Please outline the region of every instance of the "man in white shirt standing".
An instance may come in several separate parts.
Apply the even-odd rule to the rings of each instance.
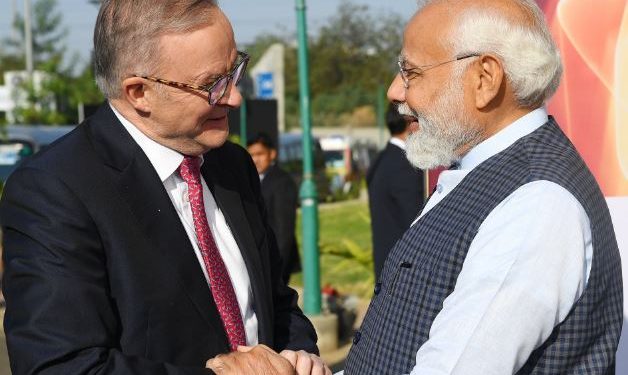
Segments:
[[[544,109],[544,103],[553,95],[559,83],[562,70],[560,58],[541,11],[533,0],[434,0],[420,9],[407,26],[399,62],[400,71],[388,90],[389,99],[398,105],[399,113],[413,117],[420,129],[410,135],[406,143],[408,160],[418,168],[429,169],[438,166],[455,166],[440,175],[437,188],[418,218],[390,252],[361,329],[356,334],[344,374],[462,374],[466,375],[541,374],[613,374],[616,349],[622,326],[622,280],[619,254],[608,210],[597,183],[571,143]]]
[[[297,294],[282,282],[277,245],[265,213],[257,172],[246,150],[226,141],[229,131],[227,113],[240,105],[242,97],[236,86],[246,70],[249,55],[236,49],[231,23],[213,0],[103,0],[94,31],[96,78],[108,102],[67,136],[20,166],[8,181],[0,207],[0,219],[3,229],[6,266],[4,287],[7,303],[5,329],[13,374],[115,374],[178,375],[207,374],[330,373],[317,356],[316,337],[313,327],[297,306]]]

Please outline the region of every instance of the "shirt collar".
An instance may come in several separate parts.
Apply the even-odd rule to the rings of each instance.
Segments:
[[[393,136],[393,137],[390,138],[389,142],[394,145],[400,148],[405,151],[406,149],[406,142],[401,139]]]
[[[531,133],[543,125],[548,121],[548,115],[545,108],[541,107],[523,116],[473,148],[465,155],[461,159],[458,164],[461,170],[471,170],[486,160],[509,147],[519,139]]]
[[[177,170],[183,160],[184,156],[178,152],[160,144],[150,138],[140,131],[137,127],[124,117],[110,104],[109,104],[116,116],[134,140],[146,155],[162,181],[163,182]]]

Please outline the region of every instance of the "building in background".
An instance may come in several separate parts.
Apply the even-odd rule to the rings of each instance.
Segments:
[[[267,49],[256,65],[251,68],[249,74],[253,80],[254,88],[254,96],[258,99],[273,99],[277,100],[277,116],[279,132],[285,132],[285,94],[284,71],[284,46],[279,43],[275,43]]]
[[[24,70],[20,71],[8,71],[4,73],[4,79],[5,85],[0,86],[0,112],[4,112],[7,123],[16,123],[15,109],[22,107],[26,107],[30,105],[28,101],[29,94],[28,92],[30,84],[28,72]],[[36,93],[41,93],[45,85],[46,80],[49,78],[49,74],[42,71],[34,71],[32,78],[32,90]],[[53,95],[48,95],[35,105],[39,110],[41,106],[48,106],[49,109],[56,110],[56,103]]]

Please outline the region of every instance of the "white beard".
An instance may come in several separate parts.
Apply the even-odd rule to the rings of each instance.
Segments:
[[[409,135],[406,141],[406,156],[412,165],[421,169],[430,169],[440,166],[448,167],[459,159],[458,150],[465,146],[472,147],[479,143],[482,134],[480,126],[470,119],[463,107],[463,99],[464,93],[462,87],[453,83],[461,81],[455,72],[449,83],[433,105],[433,109],[428,113],[422,113],[410,108],[406,102],[399,104],[398,111],[401,115],[413,116],[417,118],[419,123],[419,129]]]

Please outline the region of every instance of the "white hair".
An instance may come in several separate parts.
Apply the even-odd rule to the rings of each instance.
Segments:
[[[518,104],[523,107],[537,107],[549,100],[556,91],[559,85],[562,72],[562,66],[560,54],[552,38],[543,14],[534,0],[512,0],[528,15],[532,22],[529,26],[522,22],[513,21],[500,11],[484,7],[471,7],[462,11],[452,30],[450,47],[456,56],[472,53],[487,54],[493,54],[500,58],[504,66],[506,76],[511,84]],[[419,1],[420,5],[432,1]]]

